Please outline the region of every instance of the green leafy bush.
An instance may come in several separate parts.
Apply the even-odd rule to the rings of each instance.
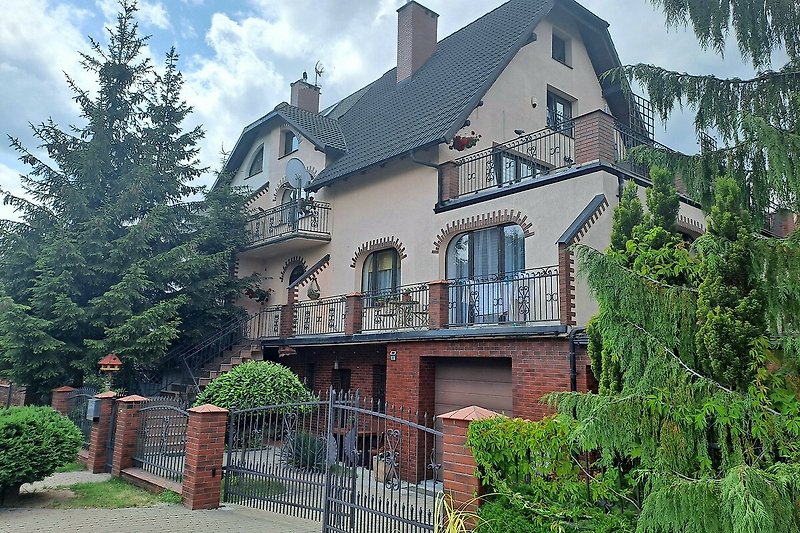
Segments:
[[[271,362],[251,361],[235,367],[229,372],[223,374],[214,380],[198,395],[195,405],[202,405],[208,403],[225,408],[247,409],[270,405],[276,405],[314,401],[316,397],[305,388],[297,376],[285,366]]]
[[[83,440],[82,434],[72,421],[48,407],[12,407],[7,409],[0,409],[0,499],[4,498],[13,499],[18,492],[19,485],[40,480],[53,473],[57,468],[74,460]]]

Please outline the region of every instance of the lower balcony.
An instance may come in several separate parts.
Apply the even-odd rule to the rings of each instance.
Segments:
[[[330,241],[329,221],[331,208],[330,204],[311,200],[298,199],[257,214],[248,220],[248,231],[250,238],[249,248],[253,248],[292,240],[295,248],[302,248],[304,241],[311,244]]]
[[[284,306],[278,317],[272,307],[264,321],[265,327],[260,328],[261,338],[297,338],[317,336],[352,336],[387,333],[470,328],[517,327],[560,324],[562,299],[570,297],[561,293],[567,288],[559,284],[559,270],[557,266],[530,269],[497,275],[420,283],[388,289],[302,301]]]

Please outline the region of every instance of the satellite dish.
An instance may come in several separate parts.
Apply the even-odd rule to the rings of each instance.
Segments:
[[[302,189],[310,183],[311,179],[311,175],[301,160],[296,158],[292,158],[287,162],[286,171],[286,179],[288,184],[297,189]]]

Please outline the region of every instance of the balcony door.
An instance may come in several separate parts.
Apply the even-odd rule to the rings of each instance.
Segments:
[[[452,240],[447,250],[447,278],[451,280],[450,299],[450,324],[490,323],[503,322],[508,316],[513,299],[511,279],[514,273],[524,269],[524,235],[521,226],[513,225],[498,226],[461,234]]]

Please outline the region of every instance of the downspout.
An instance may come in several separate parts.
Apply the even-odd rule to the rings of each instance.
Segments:
[[[410,158],[414,163],[436,169],[437,171],[437,203],[441,202],[442,194],[442,182],[441,178],[439,174],[440,169],[438,164],[428,162],[417,159],[415,149],[409,151]]]
[[[617,172],[618,186],[618,204],[621,203],[622,197],[623,197],[624,185],[625,185],[623,176],[621,172]]]
[[[576,356],[576,345],[575,338],[577,334],[586,332],[586,327],[576,327],[571,330],[569,334],[569,347],[570,369],[570,392],[577,392],[577,379]]]

